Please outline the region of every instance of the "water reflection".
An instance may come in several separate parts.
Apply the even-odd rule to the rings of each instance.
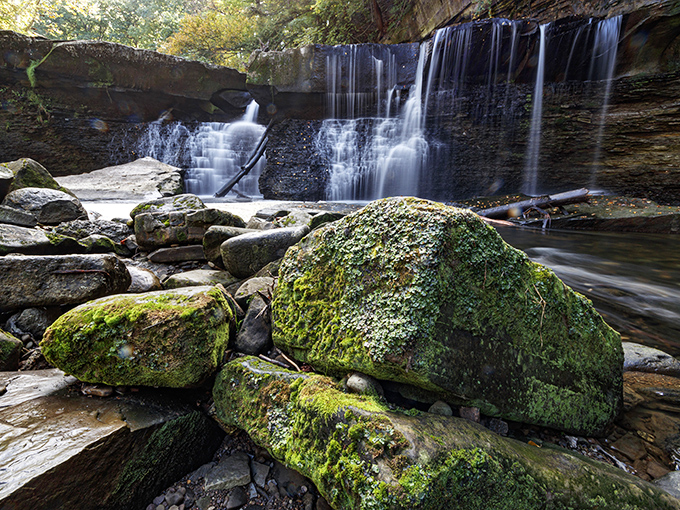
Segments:
[[[666,236],[646,234],[581,233],[561,231],[543,232],[535,229],[501,228],[499,232],[508,243],[526,252],[531,259],[552,268],[563,281],[589,298],[611,326],[622,334],[623,340],[641,343],[659,348],[675,356],[680,355],[680,242],[679,236]]]

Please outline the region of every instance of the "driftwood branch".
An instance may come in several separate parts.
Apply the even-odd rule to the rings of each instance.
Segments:
[[[549,207],[553,207],[575,203],[579,203],[587,201],[590,197],[588,189],[583,188],[553,195],[547,195],[496,207],[476,211],[478,215],[490,218],[503,219],[508,217],[511,212],[517,211],[521,214],[524,211],[532,207],[538,208]],[[514,216],[518,216],[515,212]]]
[[[222,197],[228,193],[240,180],[252,170],[264,153],[268,140],[267,136],[274,122],[274,119],[272,119],[262,135],[257,145],[246,164],[242,166],[240,171],[214,194],[215,197]]]

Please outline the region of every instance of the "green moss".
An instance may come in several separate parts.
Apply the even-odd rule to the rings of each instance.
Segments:
[[[142,448],[127,461],[107,502],[108,507],[130,508],[141,501],[152,498],[163,490],[166,486],[193,469],[210,459],[213,450],[218,446],[221,434],[217,433],[213,424],[198,411],[193,411],[156,427],[150,435]]]
[[[476,424],[460,419],[425,414],[415,417],[389,411],[374,400],[341,392],[333,379],[320,375],[286,371],[255,358],[244,358],[228,363],[217,377],[213,391],[218,421],[225,426],[243,428],[258,443],[284,464],[311,478],[331,506],[338,510],[436,509],[463,508],[467,510],[498,509],[563,509],[590,508],[611,509],[680,508],[677,501],[660,490],[624,472],[561,450],[541,449],[501,437]]]
[[[214,372],[221,362],[229,340],[230,324],[234,318],[228,303],[218,288],[185,294],[179,291],[156,292],[139,295],[123,295],[99,299],[78,307],[62,316],[48,329],[41,344],[45,357],[56,366],[84,381],[120,385],[140,385],[174,387],[184,387],[197,385]]]
[[[381,379],[395,380],[445,394],[450,402],[480,407],[483,413],[581,432],[596,432],[617,414],[621,400],[622,377],[621,373],[622,353],[619,336],[605,324],[587,299],[565,286],[552,271],[530,261],[525,254],[505,244],[498,234],[471,212],[413,198],[376,200],[359,212],[317,230],[287,252],[281,266],[273,307],[274,343],[317,368],[335,375],[357,370]]]

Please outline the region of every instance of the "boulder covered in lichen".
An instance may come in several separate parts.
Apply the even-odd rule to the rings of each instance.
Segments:
[[[226,350],[234,317],[226,297],[220,288],[203,286],[136,294],[116,295],[88,302],[62,315],[45,333],[41,346],[43,354],[50,363],[83,381],[113,385],[137,385],[180,388],[196,386],[214,373],[220,364]]]
[[[469,510],[494,509],[598,508],[603,509],[680,509],[680,502],[657,487],[615,468],[560,449],[537,446],[502,437],[475,423],[462,419],[415,411],[391,410],[376,397],[343,393],[332,378],[316,374],[288,371],[249,356],[228,363],[218,375],[213,391],[217,420],[224,426],[242,428],[257,443],[286,465],[309,477],[335,510],[439,509],[462,508]]]
[[[622,352],[620,336],[607,325],[586,298],[570,289],[549,269],[529,260],[526,255],[506,244],[495,231],[474,213],[415,198],[393,198],[375,201],[358,212],[314,232],[288,251],[281,266],[273,307],[273,340],[277,346],[325,373],[345,374],[356,370],[381,379],[407,383],[436,393],[450,403],[478,407],[486,414],[588,435],[601,430],[618,414],[622,399]]]

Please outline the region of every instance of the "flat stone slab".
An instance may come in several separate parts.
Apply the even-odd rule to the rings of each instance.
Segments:
[[[83,174],[55,178],[57,182],[70,190],[81,200],[147,200],[182,193],[181,178],[182,170],[149,157],[145,157],[126,164],[108,167]]]
[[[3,468],[0,489],[0,508],[23,510],[38,508],[76,508],[84,510],[131,508],[142,508],[167,485],[208,460],[223,437],[211,422],[199,412],[192,410],[191,399],[176,394],[142,389],[138,393],[106,399],[86,397],[73,385],[76,379],[56,370],[0,373],[0,384],[7,387],[6,393],[0,397],[0,464]]]
[[[221,284],[226,287],[240,281],[225,271],[215,270],[194,270],[171,275],[164,283],[164,288],[168,289],[184,287],[212,285]]]
[[[107,295],[125,292],[130,284],[130,276],[124,264],[114,255],[11,256],[0,257],[0,311],[42,306],[78,304]]]
[[[164,248],[156,250],[148,255],[149,260],[156,263],[175,263],[187,261],[198,261],[205,260],[205,257],[202,245],[192,245],[188,246]]]
[[[680,377],[680,361],[668,354],[660,350],[639,344],[628,342],[622,342],[622,346],[624,351],[624,371],[636,371],[662,374],[676,377]]]
[[[251,480],[251,476],[248,455],[242,452],[237,452],[222,459],[217,466],[213,467],[205,476],[205,490],[227,490],[238,486],[247,485]]]

